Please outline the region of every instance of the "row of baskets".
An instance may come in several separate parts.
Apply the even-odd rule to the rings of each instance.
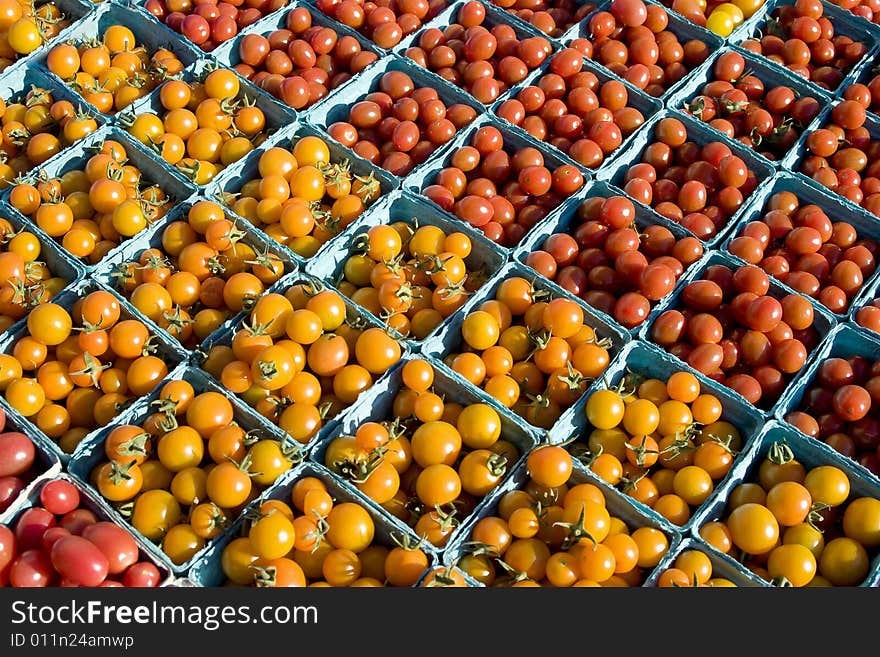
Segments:
[[[603,481],[576,460],[572,483],[589,482],[601,488],[609,511],[633,529],[649,526],[666,534],[670,549],[660,564],[646,575],[645,586],[654,585],[658,576],[682,550],[697,549],[709,555],[718,573],[741,585],[769,585],[737,561],[707,545],[698,534],[704,524],[721,517],[732,490],[741,483],[756,480],[758,469],[775,443],[786,444],[806,468],[833,464],[848,475],[853,496],[879,497],[880,481],[824,444],[808,438],[780,420],[769,420],[719,386],[700,376],[702,389],[716,395],[724,405],[723,419],[740,429],[744,443],[727,475],[684,525],[678,526]],[[188,562],[172,566],[158,547],[130,527],[115,508],[108,503],[88,484],[92,468],[100,461],[108,428],[83,442],[63,472],[59,459],[45,452],[45,442],[35,436],[46,472],[35,480],[0,518],[0,523],[11,525],[22,512],[39,502],[39,490],[49,481],[61,477],[72,481],[83,493],[86,507],[134,532],[141,550],[177,585],[216,586],[225,581],[220,563],[223,548],[247,528],[244,511],[226,532],[211,541]],[[320,479],[337,502],[354,501],[368,510],[373,519],[378,543],[393,548],[393,537],[408,536],[417,543],[413,530],[358,491],[352,483],[332,472],[322,464],[327,444],[334,436],[350,434],[365,421],[389,418],[393,396],[401,387],[401,363],[393,368],[365,397],[340,417],[335,429],[313,443],[303,459],[248,506],[252,509],[268,499],[289,500],[292,484],[306,476]],[[463,519],[444,549],[422,544],[433,562],[454,565],[468,552],[469,534],[478,520],[495,514],[499,500],[509,491],[522,488],[526,482],[525,456],[540,440],[511,415],[502,415],[502,436],[522,451],[523,457],[513,465],[501,485],[479,502],[473,513]],[[664,377],[684,367],[656,348],[635,341],[626,347],[609,369],[606,380],[614,386],[630,371],[648,377]],[[836,330],[820,351],[824,356],[876,354],[877,343],[865,341],[848,326]],[[477,391],[468,388],[440,363],[435,362],[435,390],[454,402],[469,403],[484,401]],[[222,391],[217,384],[197,368],[180,365],[167,379],[189,381],[197,392]],[[233,399],[236,423],[262,437],[272,432],[249,407]],[[126,410],[119,418],[120,423],[141,421],[149,412],[155,393]],[[880,577],[880,558],[875,557],[864,586],[876,586]],[[804,392],[802,388],[789,395],[794,401]]]

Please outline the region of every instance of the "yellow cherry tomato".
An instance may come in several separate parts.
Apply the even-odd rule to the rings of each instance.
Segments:
[[[722,11],[730,15],[734,23],[734,27],[739,27],[744,22],[745,18],[743,10],[737,5],[730,2],[725,2],[725,3],[718,5],[713,12]]]
[[[735,27],[734,20],[732,16],[726,12],[715,9],[710,15],[707,20],[706,27],[712,32],[721,37],[727,37],[732,33]]]

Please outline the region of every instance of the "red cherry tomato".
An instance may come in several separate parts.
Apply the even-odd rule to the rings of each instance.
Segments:
[[[0,477],[25,475],[32,466],[35,458],[35,448],[33,442],[26,436],[19,432],[8,432],[0,434]]]
[[[21,588],[40,588],[50,586],[56,577],[52,562],[47,554],[41,550],[35,549],[25,549],[12,561],[9,571],[9,582],[11,586]]]
[[[81,586],[96,587],[107,577],[110,564],[106,556],[96,545],[84,538],[72,535],[62,538],[54,544],[50,553],[51,564],[61,576]]]
[[[80,535],[87,526],[97,522],[97,517],[90,509],[80,508],[69,512],[60,518],[59,525],[66,528],[74,535]]]
[[[158,586],[161,580],[161,575],[159,570],[154,564],[147,562],[139,562],[130,566],[123,575],[122,580],[122,584],[127,587],[153,588]]]
[[[40,502],[47,511],[56,515],[63,515],[79,507],[80,501],[80,496],[79,492],[73,484],[64,480],[51,481],[44,485],[40,492]]]
[[[45,530],[56,525],[56,520],[53,514],[43,508],[37,507],[33,507],[23,512],[16,523],[15,530],[15,534],[18,547],[21,551],[39,547],[41,544],[42,535]]]

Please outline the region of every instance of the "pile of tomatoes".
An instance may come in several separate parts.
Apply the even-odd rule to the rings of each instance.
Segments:
[[[800,461],[785,441],[771,444],[747,479],[731,490],[726,507],[717,520],[704,524],[699,530],[702,538],[719,551],[743,560],[746,567],[764,580],[781,586],[857,586],[868,576],[871,558],[880,546],[880,500],[851,492],[849,476],[837,466],[824,464],[809,467]]]
[[[798,140],[802,130],[812,122],[823,108],[814,96],[804,95],[787,85],[766,85],[760,75],[746,71],[750,64],[739,52],[726,52],[714,62],[710,79],[699,91],[697,95],[685,103],[684,110],[731,138],[737,140],[772,161],[785,156]]]
[[[590,426],[586,442],[572,448],[597,476],[678,526],[683,526],[710,496],[729,471],[744,441],[737,427],[721,418],[724,410],[718,396],[704,391],[696,376],[686,371],[677,371],[664,381],[628,373],[616,388],[606,388],[593,392],[587,400],[586,415]]]
[[[246,320],[233,332],[229,344],[215,344],[208,349],[202,368],[220,381],[226,390],[240,396],[259,413],[278,426],[296,442],[306,444],[319,433],[326,419],[334,417],[373,385],[375,379],[399,360],[402,354],[401,344],[379,327],[369,327],[357,317],[348,316],[343,296],[331,288],[320,288],[316,282],[303,282],[259,297]]]
[[[0,409],[0,514],[7,510],[17,499],[26,486],[38,476],[46,472],[40,472],[41,466],[46,469],[45,464],[39,453],[40,449],[29,437],[7,424],[6,412]]]
[[[474,131],[467,145],[461,146],[447,158],[447,165],[428,181],[420,193],[435,203],[481,231],[491,240],[505,247],[515,246],[528,231],[584,185],[585,177],[575,165],[561,163],[551,170],[542,152],[533,146],[513,147],[511,137],[494,126],[486,125]]]
[[[834,192],[880,217],[880,166],[876,161],[876,156],[880,151],[880,140],[871,134],[865,123],[872,96],[868,87],[859,84],[850,86],[845,93],[845,99],[834,106],[825,125],[809,133],[806,140],[808,155],[800,162],[800,171]]]
[[[374,85],[375,90],[352,102],[346,121],[337,121],[327,127],[328,135],[367,160],[398,176],[404,176],[429,158],[436,150],[450,141],[458,131],[477,118],[477,113],[471,106],[461,103],[447,104],[432,86],[417,86],[411,77],[403,71],[390,70],[381,75]]]
[[[648,525],[632,527],[607,507],[605,493],[574,469],[571,457],[563,448],[556,446],[541,446],[532,451],[526,460],[528,478],[523,486],[501,496],[493,513],[479,520],[471,530],[466,552],[458,561],[458,567],[485,586],[618,587],[640,586],[669,549],[669,539],[661,530]]]
[[[317,135],[296,136],[287,144],[274,146],[261,152],[257,161],[256,176],[244,182],[236,193],[228,189],[221,197],[235,214],[262,229],[265,234],[303,258],[311,258],[326,243],[359,217],[382,193],[380,182],[372,172],[362,176],[353,172],[349,160],[332,161],[330,150],[325,140]]]
[[[98,124],[92,115],[66,100],[56,99],[51,90],[31,84],[31,88],[9,99],[0,99],[0,124],[2,128],[2,141],[0,145],[0,189],[10,186],[15,178],[40,165],[67,147],[97,130]]]
[[[723,264],[710,264],[699,278],[691,281],[682,290],[675,307],[665,310],[652,322],[649,333],[651,340],[698,371],[736,391],[752,404],[767,408],[777,401],[793,376],[804,367],[808,354],[814,350],[822,337],[816,325],[813,306],[805,297],[770,289],[770,279],[762,269],[754,265],[739,266],[735,271]]]
[[[425,338],[447,318],[464,305],[469,295],[476,291],[488,278],[489,272],[474,268],[470,256],[473,245],[471,238],[465,233],[458,231],[447,231],[429,224],[414,226],[404,221],[389,225],[371,226],[352,246],[352,252],[342,265],[342,279],[338,285],[340,291],[403,336],[411,336],[420,340]]]
[[[829,357],[819,365],[815,377],[808,385],[797,409],[789,412],[784,419],[807,435],[831,445],[836,451],[856,461],[875,474],[880,475],[880,416],[878,412],[878,385],[880,381],[880,362],[860,356]]]
[[[426,22],[438,14],[449,4],[448,0],[390,0],[380,3],[366,2],[362,0],[316,0],[315,5],[319,11],[345,25],[362,33],[382,48],[390,50],[400,43],[403,38],[415,32]]]
[[[524,20],[547,35],[558,39],[570,28],[582,20],[596,9],[596,4],[589,2],[579,2],[575,0],[491,0],[492,4],[505,9],[509,12]]]
[[[873,45],[837,33],[834,23],[825,15],[822,0],[797,0],[791,4],[781,4],[770,13],[761,27],[759,35],[746,40],[740,45],[745,49],[764,56],[825,89],[836,90],[846,76],[866,55]]]
[[[132,536],[117,524],[100,518],[93,510],[94,506],[84,499],[76,485],[67,479],[57,479],[45,482],[39,492],[39,505],[32,506],[20,514],[14,523],[14,530],[0,524],[0,586],[27,587],[158,587],[164,574],[140,549]]]
[[[28,314],[26,330],[16,336],[5,353],[0,354],[0,387],[8,404],[59,445],[64,453],[71,453],[80,441],[94,429],[110,424],[121,410],[137,399],[150,393],[167,374],[174,359],[165,351],[155,356],[156,346],[146,325],[128,314],[114,295],[108,291],[86,287],[83,293],[69,307],[50,302],[39,305]]]
[[[766,0],[698,0],[662,0],[663,4],[693,23],[705,27],[714,33],[722,37],[727,37],[746,20],[750,18],[764,6]]]
[[[224,546],[219,561],[228,584],[240,586],[279,587],[327,586],[334,587],[410,587],[415,585],[429,567],[430,556],[406,533],[399,537],[393,534],[384,541],[371,514],[359,503],[340,496],[333,497],[321,477],[303,476],[284,488],[287,501],[276,495],[260,504],[244,535],[234,539]]]
[[[43,3],[38,6],[29,0],[1,0],[0,5],[0,65],[0,71],[4,70],[20,58],[28,55],[57,36],[62,31],[71,24],[71,17],[63,13],[60,7],[53,1]]]
[[[44,262],[40,260],[41,255],[46,255],[38,236],[25,228],[16,230],[7,219],[0,219],[0,290],[0,330],[6,330],[37,306],[50,300],[71,282],[58,275]]]
[[[118,290],[131,302],[132,306],[185,346],[191,348],[199,344],[236,313],[250,310],[267,288],[277,282],[285,272],[285,262],[267,249],[258,251],[248,243],[246,230],[227,217],[222,206],[210,200],[199,200],[190,206],[187,216],[167,223],[162,230],[159,245],[140,251],[135,259],[118,264],[111,273]]]
[[[207,185],[224,168],[243,158],[266,139],[270,132],[279,126],[268,125],[266,115],[253,99],[242,93],[238,77],[229,69],[217,68],[208,72],[192,83],[176,79],[168,80],[161,85],[157,96],[161,107],[158,112],[148,111],[122,116],[121,121],[132,136],[156,153],[162,160],[175,167],[198,185]]]
[[[550,430],[565,410],[573,405],[586,391],[592,380],[601,376],[610,362],[610,339],[599,335],[589,324],[590,320],[576,301],[562,297],[554,298],[548,291],[537,288],[525,278],[513,275],[501,281],[492,297],[469,310],[460,327],[461,342],[444,360],[450,368],[535,426]]]
[[[641,111],[630,104],[630,93],[624,83],[608,77],[602,83],[596,74],[585,68],[581,52],[571,47],[560,51],[551,58],[547,72],[528,86],[521,88],[515,96],[503,102],[495,111],[498,116],[522,128],[539,140],[548,142],[585,167],[593,169],[599,167],[607,157],[616,152],[625,140],[644,123],[645,118]]]
[[[245,420],[245,425],[230,401],[222,392],[193,385],[187,375],[163,384],[148,410],[134,423],[116,425],[96,449],[103,452],[88,473],[89,482],[104,498],[118,509],[125,507],[124,516],[145,538],[156,543],[174,564],[180,565],[188,561],[212,539],[220,534],[258,494],[291,468],[299,456],[295,445],[272,438],[264,438]]]
[[[14,209],[27,216],[50,237],[54,238],[73,256],[95,264],[122,242],[136,235],[167,214],[172,200],[161,185],[149,182],[142,177],[142,173],[130,158],[123,143],[107,138],[85,158],[81,168],[68,164],[64,173],[51,178],[41,171],[23,179],[17,179],[6,197]]]
[[[684,271],[704,254],[702,244],[694,236],[678,237],[669,229],[659,224],[647,225],[641,230],[636,223],[636,207],[627,197],[616,195],[596,195],[584,201],[575,211],[575,219],[565,231],[552,234],[525,257],[525,263],[569,292],[583,299],[589,304],[611,316],[626,328],[634,328],[646,321],[653,304],[669,294]]]
[[[288,4],[288,0],[251,0],[236,2],[219,2],[215,0],[193,2],[192,0],[147,0],[143,6],[146,11],[192,43],[207,51],[212,51],[220,44],[233,38],[244,28]]]
[[[655,97],[660,97],[711,55],[710,45],[698,39],[690,39],[683,43],[669,26],[669,16],[665,8],[659,5],[645,3],[640,0],[613,0],[608,9],[594,13],[583,27],[584,35],[573,40],[569,46],[582,52],[585,57],[601,64],[638,88]]]
[[[456,21],[443,28],[429,28],[419,34],[417,44],[407,49],[404,54],[421,66],[436,73],[454,85],[462,87],[483,104],[491,104],[511,87],[523,81],[531,71],[541,66],[554,50],[545,37],[520,36],[512,26],[486,19],[486,7],[478,0],[470,0],[459,8]]]
[[[185,65],[172,50],[160,47],[151,51],[138,42],[133,32],[126,25],[116,24],[107,28],[99,40],[88,40],[60,43],[52,48],[45,56],[45,66],[81,95],[83,99],[103,114],[112,115],[149,93],[166,77],[180,73]]]
[[[305,109],[325,97],[331,91],[378,59],[374,52],[363,49],[355,37],[348,35],[340,36],[333,27],[313,24],[313,15],[304,7],[296,7],[286,14],[283,27],[263,34],[251,33],[242,37],[237,48],[239,62],[233,68],[241,75],[294,109]]]
[[[833,221],[819,205],[804,202],[794,192],[782,191],[773,194],[765,205],[764,214],[747,223],[727,247],[729,251],[749,263],[759,265],[764,271],[801,293],[816,299],[834,313],[844,314],[853,299],[876,270],[875,255],[880,247],[875,239],[860,236],[855,228],[846,221]]]
[[[874,23],[880,22],[880,4],[871,0],[829,0],[834,4],[848,10],[852,13]]]
[[[628,197],[650,206],[659,214],[685,227],[702,240],[709,240],[723,230],[760,183],[756,172],[724,143],[702,139],[703,145],[690,138],[686,124],[680,119],[671,116],[660,119],[654,126],[654,141],[643,150],[640,159],[618,176]]]
[[[451,401],[435,391],[435,371],[430,363],[420,360],[409,360],[401,370],[402,385],[393,397],[390,416],[360,424],[355,434],[334,438],[327,446],[323,459],[325,465],[357,487],[360,492],[412,527],[417,535],[437,547],[444,547],[462,520],[470,515],[480,500],[489,495],[502,483],[521,457],[520,448],[502,435],[502,421],[497,411],[485,403],[460,403]]]

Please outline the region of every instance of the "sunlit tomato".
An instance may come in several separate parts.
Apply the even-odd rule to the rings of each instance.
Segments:
[[[779,523],[768,508],[760,504],[752,503],[747,503],[735,508],[728,517],[727,524],[733,543],[741,549],[750,554],[764,554],[773,548],[779,537]]]
[[[546,446],[533,450],[527,458],[527,468],[532,479],[536,482],[549,488],[555,488],[567,482],[572,472],[572,462],[571,457],[563,448],[555,446]]]
[[[350,550],[356,553],[363,551],[372,542],[375,530],[374,523],[368,513],[360,506],[354,503],[344,502],[334,506],[326,518],[329,528],[326,539],[337,548]]]

